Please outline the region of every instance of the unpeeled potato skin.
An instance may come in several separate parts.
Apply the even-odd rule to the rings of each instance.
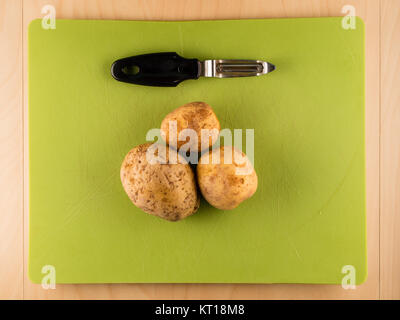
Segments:
[[[258,179],[255,171],[249,160],[245,154],[239,150],[231,147],[220,147],[220,164],[212,164],[212,154],[216,152],[218,148],[214,149],[210,152],[205,153],[200,159],[197,169],[197,175],[199,187],[204,198],[214,207],[223,210],[230,210],[236,208],[241,203],[252,196],[256,191],[258,183]],[[231,164],[224,164],[224,155],[227,148],[231,148],[232,154],[238,153],[244,157],[245,163],[237,163],[233,160]],[[249,174],[243,175],[237,174],[236,169],[244,167],[247,169]],[[209,160],[209,164],[204,163],[207,156]]]
[[[129,151],[122,164],[120,173],[122,184],[131,201],[138,207],[147,213],[157,216],[170,221],[175,221],[180,220],[195,213],[199,207],[200,203],[200,198],[198,194],[193,169],[185,161],[181,156],[179,159],[180,163],[171,164],[169,160],[166,164],[150,164],[146,158],[146,152],[153,143],[146,143],[138,146]],[[162,146],[167,149],[168,156],[168,147]]]
[[[175,109],[164,118],[161,124],[161,135],[168,145],[180,150],[178,149],[187,141],[179,141],[178,137],[180,132],[185,129],[193,129],[197,134],[198,140],[196,145],[193,141],[190,145],[191,150],[196,152],[201,150],[201,129],[217,130],[208,140],[207,148],[212,146],[218,138],[220,127],[219,121],[211,106],[204,102],[191,102]],[[170,133],[170,121],[176,121],[177,125],[177,134],[176,136]]]

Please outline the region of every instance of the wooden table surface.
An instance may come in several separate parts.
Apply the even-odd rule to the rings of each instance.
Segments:
[[[7,299],[260,299],[400,299],[400,232],[396,232],[400,225],[400,16],[400,0],[196,0],[29,0],[0,0],[0,241],[0,298]],[[365,22],[366,30],[366,163],[367,187],[368,280],[355,289],[346,290],[337,285],[318,285],[280,284],[266,285],[226,284],[145,284],[57,285],[55,290],[45,290],[39,285],[32,284],[27,277],[28,227],[27,118],[27,26],[32,19],[44,17],[40,10],[48,3],[56,7],[56,18],[97,19],[164,20],[228,19],[294,17],[344,16],[341,9],[346,5],[351,5]]]

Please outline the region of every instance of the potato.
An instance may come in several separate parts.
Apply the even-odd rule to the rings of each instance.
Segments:
[[[120,173],[122,184],[131,201],[138,207],[147,213],[157,216],[170,221],[175,221],[180,220],[196,212],[200,204],[200,199],[197,189],[193,170],[183,157],[178,155],[178,162],[173,163],[169,157],[169,148],[163,145],[157,145],[160,152],[155,154],[162,159],[153,164],[147,160],[146,155],[147,151],[154,143],[146,143],[138,146],[132,149],[126,156],[122,164]],[[166,157],[164,157],[162,152],[166,152]],[[163,164],[161,160],[167,161]]]
[[[178,150],[187,142],[187,147],[190,147],[190,151],[197,152],[202,150],[201,143],[201,130],[206,129],[210,130],[210,136],[204,136],[205,141],[204,145],[208,148],[214,144],[218,138],[220,128],[220,124],[218,119],[212,108],[206,102],[190,102],[174,110],[164,118],[161,124],[161,135],[168,145],[173,147]],[[192,129],[195,134],[196,140],[183,137],[181,137],[183,141],[179,141],[179,134],[185,135],[184,129]],[[176,121],[176,130],[171,130],[174,125],[174,121]]]
[[[228,210],[236,208],[240,203],[249,198],[256,192],[258,181],[256,173],[251,163],[245,154],[236,148],[226,147],[213,148],[213,150],[202,155],[197,168],[197,174],[199,186],[202,194],[207,201],[213,206],[219,209]],[[227,160],[223,161],[226,155]]]

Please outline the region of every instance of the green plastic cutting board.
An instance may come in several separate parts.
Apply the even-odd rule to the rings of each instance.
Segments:
[[[39,19],[29,25],[30,234],[29,275],[33,282],[40,283],[43,277],[42,266],[55,266],[57,283],[122,283],[126,282],[217,283],[342,283],[342,267],[349,265],[355,268],[357,285],[366,279],[365,163],[364,146],[364,24],[357,18],[355,31],[342,29],[342,18],[311,18],[304,19],[168,22],[56,20],[56,29],[43,30]],[[172,223],[144,213],[132,204],[123,190],[119,175],[121,161],[131,148],[144,142],[147,130],[159,127],[164,116],[176,107],[191,101],[205,101],[213,107],[224,128],[255,128],[255,167],[260,181],[256,195],[232,211],[219,211],[203,201],[198,212],[183,221]],[[277,65],[276,71],[261,77],[221,79],[205,78],[187,81],[175,88],[164,88],[137,86],[116,81],[109,74],[113,60],[133,55],[174,50],[186,58],[261,59]]]

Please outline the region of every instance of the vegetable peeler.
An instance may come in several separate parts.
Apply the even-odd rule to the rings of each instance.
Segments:
[[[187,59],[180,56],[174,52],[163,52],[161,53],[156,53],[139,55],[117,60],[112,64],[111,71],[112,76],[118,81],[141,85],[164,87],[175,87],[184,80],[193,79],[197,79],[202,76],[207,77],[225,78],[234,77],[241,77],[258,76],[266,74],[275,70],[274,64],[259,60],[208,60],[200,61],[197,59]]]

